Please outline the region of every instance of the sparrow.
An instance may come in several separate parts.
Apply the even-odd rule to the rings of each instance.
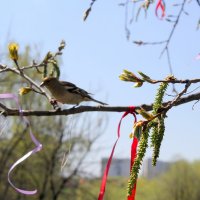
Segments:
[[[86,91],[85,90],[78,87],[74,84],[69,82],[61,81],[60,81],[55,77],[45,77],[40,85],[42,87],[46,87],[50,92],[55,99],[59,102],[63,104],[75,104],[76,106],[80,104],[81,102],[86,101],[93,101],[98,103],[102,105],[107,105],[106,103],[99,101],[90,96],[92,95]]]

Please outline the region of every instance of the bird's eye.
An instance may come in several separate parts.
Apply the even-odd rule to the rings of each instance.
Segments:
[[[50,79],[46,80],[46,83],[49,83],[50,81]]]

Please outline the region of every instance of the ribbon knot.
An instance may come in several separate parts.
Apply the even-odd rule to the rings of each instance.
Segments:
[[[129,106],[129,111],[128,112],[132,114],[135,114],[135,107],[133,106]]]

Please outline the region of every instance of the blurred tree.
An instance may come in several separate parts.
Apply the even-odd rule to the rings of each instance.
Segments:
[[[50,200],[75,199],[76,189],[79,187],[80,177],[84,175],[85,169],[82,165],[89,152],[91,151],[91,147],[105,127],[105,121],[97,116],[88,116],[87,114],[83,114],[80,120],[80,116],[66,117],[55,116],[49,117],[30,117],[32,129],[37,138],[43,145],[43,149],[39,152],[19,165],[11,174],[11,178],[14,184],[18,187],[30,190],[36,188],[38,189],[38,194],[30,198],[32,199],[43,200]],[[30,197],[18,193],[11,187],[7,181],[7,174],[10,167],[14,162],[27,152],[33,149],[34,145],[30,139],[28,127],[25,127],[21,118],[14,117],[9,119],[10,126],[6,128],[1,136],[0,155],[0,200],[18,200],[29,199]],[[42,96],[36,94],[30,93],[21,97],[21,100],[23,109],[33,109],[36,107],[40,106],[45,109],[49,108],[48,102],[42,100]],[[6,83],[1,89],[1,93],[7,91],[11,92],[17,90],[21,87],[27,86],[26,82],[22,80],[20,76],[15,76],[9,73],[4,75],[4,79]],[[29,65],[32,56],[29,47],[25,47],[25,52],[21,56],[20,65],[24,66]],[[41,79],[37,73],[29,73],[29,76],[35,81],[39,81]],[[1,115],[1,123],[5,120]],[[6,104],[15,104],[6,101]],[[92,123],[89,117],[93,117]],[[65,162],[65,166],[61,166]]]
[[[169,170],[163,174],[152,179],[147,179],[142,177],[138,178],[137,187],[136,199],[141,200],[183,200],[187,199],[194,200],[199,200],[200,194],[199,190],[200,180],[200,162],[198,161],[193,163],[189,163],[185,161],[178,161],[173,163]],[[125,189],[127,182],[126,178],[119,177],[117,178],[110,178],[108,184],[107,191],[106,189],[105,199],[125,199]],[[93,185],[93,190],[95,193],[95,188],[98,188],[98,181],[90,181],[92,182],[80,187],[85,187],[89,188]]]
[[[193,163],[189,163],[185,161],[178,161],[173,164],[172,165],[169,170],[162,175],[151,180],[143,179],[143,178],[138,181],[138,190],[137,195],[138,199],[143,200],[143,199],[148,200],[183,200],[187,199],[194,200],[198,200],[199,198],[199,191],[200,177],[199,162]]]
[[[160,185],[162,186],[162,190],[161,192],[160,199],[183,200],[189,199],[192,200],[198,200],[197,196],[198,186],[200,183],[196,173],[194,170],[192,165],[185,161],[180,161],[175,163],[167,173],[162,177],[160,181]]]

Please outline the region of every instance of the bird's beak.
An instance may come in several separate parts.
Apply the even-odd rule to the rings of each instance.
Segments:
[[[40,85],[40,87],[44,87],[44,83],[43,81]]]

